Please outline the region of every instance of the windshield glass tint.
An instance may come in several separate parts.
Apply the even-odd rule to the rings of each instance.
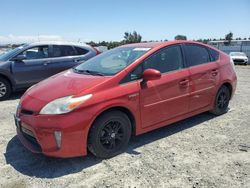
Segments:
[[[120,48],[116,48],[103,53],[81,64],[74,69],[77,71],[86,71],[99,73],[105,75],[113,75],[117,73],[129,65],[148,51],[151,49],[149,48],[144,48],[126,47],[122,47]]]
[[[28,45],[24,45],[20,46],[14,49],[12,49],[2,54],[0,54],[0,60],[5,61],[7,61],[11,56],[12,58],[12,55],[19,51],[23,48],[27,46]]]

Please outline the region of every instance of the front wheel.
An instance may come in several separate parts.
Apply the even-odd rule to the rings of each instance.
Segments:
[[[120,111],[110,111],[106,113],[105,113],[98,118],[97,119],[91,127],[88,139],[88,148],[96,157],[103,158],[109,158],[114,156],[120,153],[126,148],[130,138],[131,134],[131,123],[127,115]]]
[[[8,81],[5,79],[0,77],[0,101],[7,99],[10,95],[11,93],[11,86],[9,82],[10,81]]]
[[[216,115],[221,115],[227,112],[228,111],[228,107],[230,98],[230,92],[228,88],[229,87],[223,86],[222,86],[217,93],[215,100],[214,107],[214,109],[210,112]]]

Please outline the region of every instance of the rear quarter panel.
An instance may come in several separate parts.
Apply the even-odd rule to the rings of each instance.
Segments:
[[[237,81],[237,77],[234,66],[230,61],[230,57],[226,54],[221,52],[220,57],[219,63],[220,79],[220,84],[218,86],[218,90],[223,84],[227,83],[231,84],[232,88],[232,97],[234,94],[236,89]]]

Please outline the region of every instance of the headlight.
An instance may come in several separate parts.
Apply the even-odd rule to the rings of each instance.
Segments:
[[[50,102],[46,105],[44,106],[40,112],[40,114],[62,114],[67,113],[75,109],[82,104],[88,100],[92,97],[92,94],[87,94],[89,95],[86,95],[79,97],[68,96],[66,97],[55,99],[55,100]]]

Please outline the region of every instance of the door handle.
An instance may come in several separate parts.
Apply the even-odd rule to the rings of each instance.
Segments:
[[[180,87],[181,86],[187,86],[189,82],[189,80],[187,79],[185,79],[179,82]]]
[[[76,63],[82,61],[79,59],[74,59],[74,63],[75,61]]]
[[[43,65],[47,66],[49,62],[50,63],[52,62],[50,61],[45,61],[44,60]]]
[[[217,76],[218,74],[218,70],[212,70],[211,75],[213,76]]]

